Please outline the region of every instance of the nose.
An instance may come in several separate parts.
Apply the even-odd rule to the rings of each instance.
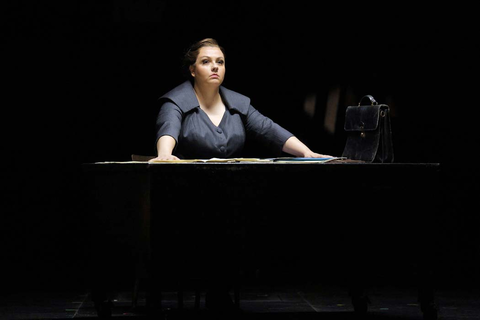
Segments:
[[[217,63],[213,63],[212,66],[212,72],[217,72],[218,70],[218,64]]]

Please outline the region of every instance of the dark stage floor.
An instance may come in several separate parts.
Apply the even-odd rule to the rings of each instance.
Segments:
[[[352,306],[346,288],[339,286],[318,284],[297,286],[287,285],[277,287],[257,285],[243,288],[241,294],[241,306],[242,312],[239,319],[355,319]],[[53,292],[31,291],[27,292],[4,295],[0,303],[0,319],[76,319],[95,318],[96,314],[93,304],[90,300],[88,292],[84,291],[73,291]],[[371,302],[369,309],[369,319],[422,319],[422,315],[418,305],[416,292],[415,288],[405,288],[381,286],[368,289]],[[480,319],[480,290],[464,289],[439,289],[436,294],[439,305],[439,319]],[[205,310],[203,294],[200,311],[195,313],[193,309],[194,296],[192,292],[186,291],[185,296],[185,310],[180,314],[176,309],[176,294],[172,292],[164,294],[164,308],[171,308],[167,315],[167,319],[208,319],[209,315]],[[140,293],[139,306],[135,311],[131,306],[131,292],[121,291],[115,294],[113,317],[136,318],[146,318],[144,310],[145,299],[144,293]]]

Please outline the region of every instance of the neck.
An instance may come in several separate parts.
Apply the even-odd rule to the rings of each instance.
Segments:
[[[220,102],[219,87],[217,86],[202,86],[195,83],[194,86],[194,90],[201,107],[209,108],[218,104],[219,100]]]

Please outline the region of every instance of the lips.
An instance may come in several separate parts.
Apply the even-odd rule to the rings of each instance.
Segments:
[[[219,75],[217,74],[211,74],[210,77],[213,78],[219,78]]]

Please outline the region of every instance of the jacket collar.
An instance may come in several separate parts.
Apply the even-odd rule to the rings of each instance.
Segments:
[[[197,99],[191,82],[187,80],[183,83],[162,96],[159,100],[169,100],[176,104],[181,109],[184,114],[200,106]],[[246,116],[247,114],[250,103],[250,98],[228,89],[220,85],[220,93],[224,102],[229,109],[233,109]]]

